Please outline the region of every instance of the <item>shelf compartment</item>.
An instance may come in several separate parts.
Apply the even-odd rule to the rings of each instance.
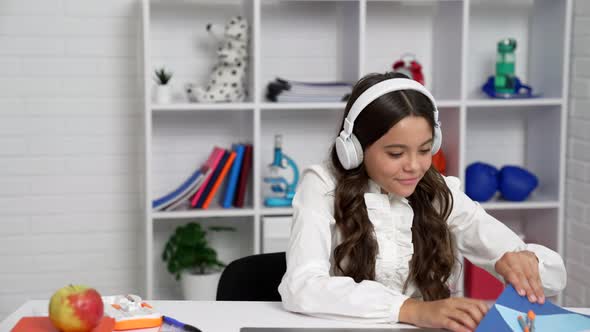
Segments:
[[[438,108],[458,108],[461,106],[461,102],[460,100],[446,99],[436,99],[436,103]]]
[[[218,218],[214,217],[195,220],[205,229],[210,226],[224,226],[233,227],[236,231],[225,231],[221,232],[207,231],[207,239],[210,246],[216,250],[218,258],[221,262],[228,264],[234,260],[254,252],[254,245],[252,240],[254,237],[254,217],[248,216],[239,217],[224,217]],[[166,269],[166,265],[161,256],[166,242],[177,227],[188,223],[190,221],[177,219],[166,222],[160,222],[154,223],[153,240],[154,244],[152,258],[154,263],[154,281],[155,291],[154,298],[166,300],[175,300],[182,299],[180,284]]]
[[[278,103],[267,102],[259,104],[262,111],[277,110],[303,110],[307,109],[326,110],[344,110],[346,106],[347,102],[329,103]],[[447,108],[460,107],[461,103],[459,100],[440,99],[436,101],[439,108]]]
[[[151,201],[165,195],[176,188],[182,183],[198,168],[204,164],[215,146],[230,150],[233,143],[253,143],[253,111],[244,112],[203,112],[189,113],[181,112],[171,116],[161,113],[155,113],[152,118],[151,157]],[[215,207],[224,191],[226,182],[224,182],[218,189],[212,201],[211,207]],[[247,190],[245,205],[252,206],[251,199],[251,194]],[[247,183],[250,191],[254,179],[251,172]],[[223,213],[235,213],[233,212],[219,212]]]
[[[505,107],[528,106],[563,106],[564,100],[560,98],[531,98],[529,99],[476,99],[468,100],[465,104],[469,107]]]
[[[287,250],[289,241],[292,219],[290,216],[266,216],[262,218],[261,225],[262,253],[281,252]]]
[[[339,131],[343,110],[331,112],[307,109],[303,110],[284,110],[280,112],[261,112],[260,164],[261,182],[261,205],[266,196],[276,196],[270,190],[270,184],[263,182],[264,177],[272,175],[268,166],[273,162],[274,140],[275,134],[282,134],[283,152],[295,161],[299,169],[300,174],[307,167],[314,164],[318,164],[329,158],[330,148]],[[285,177],[288,182],[292,181],[292,169],[282,169],[277,176]]]
[[[460,171],[460,108],[456,107],[441,107],[440,104],[438,108],[439,112],[439,121],[441,122],[442,138],[442,144],[441,149],[444,154],[446,162],[446,175],[459,177]]]
[[[550,199],[551,198],[539,197],[533,194],[530,198],[523,202],[512,202],[499,199],[494,199],[486,202],[482,202],[481,205],[484,209],[489,210],[522,210],[539,209],[558,208],[560,205],[559,201]]]
[[[263,0],[261,4],[261,24],[260,61],[263,65],[260,71],[260,101],[266,101],[266,85],[278,77],[289,80],[306,81],[342,81],[354,83],[359,79],[360,1],[275,1]]]
[[[508,107],[501,110],[495,107],[486,107],[479,108],[475,111],[469,110],[467,114],[466,141],[466,166],[478,161],[494,165],[499,171],[503,166],[512,165],[523,167],[537,176],[539,184],[531,195],[532,202],[541,200],[549,202],[555,202],[559,200],[559,187],[561,149],[560,145],[561,137],[561,106],[528,106],[526,107]],[[532,198],[539,196],[539,200]]]
[[[152,104],[151,108],[153,112],[172,112],[176,111],[185,112],[218,111],[250,111],[254,109],[254,103],[186,103],[175,103],[173,104]]]
[[[236,208],[227,209],[219,208],[210,208],[205,210],[199,209],[190,210],[184,211],[156,212],[152,212],[152,219],[157,220],[167,220],[190,219],[204,218],[219,217],[235,217],[254,216],[254,209],[250,208],[242,208],[244,209]]]
[[[184,90],[187,83],[191,83],[197,86],[206,87],[213,67],[218,61],[217,51],[220,45],[218,41],[207,32],[206,27],[209,23],[219,27],[214,31],[221,31],[228,20],[236,15],[240,15],[246,18],[250,26],[249,54],[246,85],[248,89],[248,96],[246,101],[251,101],[255,89],[253,75],[254,70],[253,51],[255,42],[253,38],[254,12],[253,2],[248,0],[220,1],[148,1],[150,7],[149,16],[150,29],[149,48],[149,71],[146,76],[152,84],[153,69],[163,67],[174,72],[170,83],[173,94],[173,101],[177,103],[186,103],[188,99]]]
[[[511,210],[507,209],[503,210],[488,211],[488,213],[503,223],[517,233],[523,234],[525,243],[537,243],[559,252],[558,242],[561,237],[558,220],[559,208],[540,208],[538,209],[519,209]]]
[[[426,87],[430,89],[436,99],[460,99],[461,75],[461,69],[463,6],[463,1],[368,1],[366,15],[366,40],[363,73],[391,71],[393,63],[406,53],[411,53],[415,55],[416,59],[422,66]]]
[[[266,207],[261,209],[261,214],[264,216],[281,216],[285,215],[285,216],[294,214],[293,213],[293,208],[289,207],[283,208],[274,208]]]
[[[346,104],[345,102],[331,103],[319,103],[315,102],[311,103],[277,103],[267,102],[260,105],[262,111],[277,110],[305,110],[309,109],[316,110],[344,110]]]
[[[564,50],[567,46],[565,34],[566,22],[565,23],[567,1],[540,0],[510,1],[479,0],[471,2],[468,34],[469,32],[467,96],[471,99],[487,99],[486,95],[481,92],[481,87],[491,75],[495,75],[495,68],[497,49],[497,42],[505,38],[513,38],[517,40],[515,67],[516,74],[523,83],[529,85],[533,88],[533,93],[542,93],[543,98],[563,98],[563,84]]]

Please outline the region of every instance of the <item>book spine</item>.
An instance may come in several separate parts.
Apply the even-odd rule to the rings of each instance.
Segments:
[[[225,150],[224,149],[223,156],[224,157],[222,157],[210,178],[209,182],[208,182],[196,204],[196,208],[202,208],[203,204],[205,201],[212,188],[220,174],[224,164],[225,164],[230,155],[229,151]]]
[[[214,148],[206,164],[211,171],[208,177],[204,181],[191,200],[191,207],[196,207],[198,201],[201,197],[205,188],[211,179],[214,173],[214,171],[217,166],[223,155],[225,150],[219,147],[214,147]]]
[[[240,175],[236,197],[234,202],[234,206],[240,208],[244,206],[245,194],[247,187],[247,182],[252,164],[252,151],[253,147],[250,143],[246,147],[244,159],[243,164],[244,164],[241,170]]]
[[[207,209],[215,194],[217,190],[220,186],[226,176],[234,161],[236,156],[236,153],[232,151],[229,155],[229,156],[223,167],[210,192],[207,196],[202,206],[203,209]]]
[[[236,156],[234,163],[230,171],[226,188],[225,194],[222,196],[221,205],[224,208],[231,208],[236,191],[238,181],[240,172],[242,167],[245,148],[244,144],[239,144],[235,146]]]

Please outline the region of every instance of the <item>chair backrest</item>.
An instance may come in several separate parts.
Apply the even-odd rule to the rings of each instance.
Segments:
[[[278,287],[286,270],[286,259],[285,252],[277,252],[247,256],[236,260],[230,263],[223,271],[218,284],[216,300],[220,301],[282,301],[278,291]]]

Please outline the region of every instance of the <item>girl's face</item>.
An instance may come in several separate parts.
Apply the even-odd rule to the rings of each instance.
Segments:
[[[404,197],[410,196],[414,191],[417,185],[431,165],[432,161],[431,149],[433,140],[431,127],[425,118],[416,116],[407,116],[401,120],[384,135],[364,150],[364,162],[368,175],[380,186],[383,191]]]

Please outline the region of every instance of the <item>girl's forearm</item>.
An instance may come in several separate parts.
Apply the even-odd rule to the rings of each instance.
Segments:
[[[420,305],[422,301],[416,300],[417,299],[408,298],[401,306],[398,318],[399,322],[403,323],[407,323],[415,325],[418,322],[417,315]]]

